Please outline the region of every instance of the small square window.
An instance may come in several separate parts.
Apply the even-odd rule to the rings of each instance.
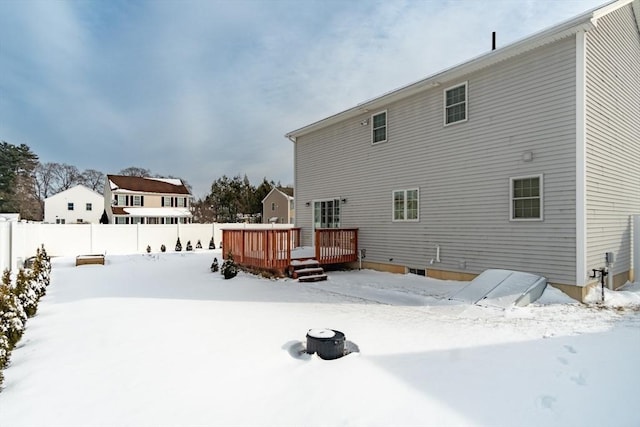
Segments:
[[[92,203],[86,203],[86,211],[92,211]]]
[[[73,211],[74,209],[74,204],[73,202],[69,202],[67,205],[67,209],[70,211]]]

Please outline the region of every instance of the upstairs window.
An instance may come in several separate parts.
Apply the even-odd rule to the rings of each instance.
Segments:
[[[385,142],[387,141],[387,112],[383,111],[376,114],[372,115],[372,142],[373,144]]]
[[[73,211],[74,209],[74,204],[73,202],[69,202],[67,205],[67,209],[70,211]]]
[[[275,203],[273,201],[271,204],[271,211],[275,211],[276,207]]]
[[[133,206],[142,206],[142,196],[138,195],[133,195]]]
[[[177,207],[186,207],[186,198],[182,197],[178,197],[177,199],[176,197]]]
[[[86,203],[86,211],[92,211],[92,203]]]
[[[451,124],[467,120],[467,82],[462,84],[445,90],[445,126]]]
[[[397,190],[393,191],[393,221],[417,221],[419,217],[418,212],[419,214],[419,194],[418,189],[409,189],[405,190]]]
[[[510,194],[511,192],[510,203],[511,211],[510,220],[543,220],[543,178],[541,174],[536,176],[510,178]]]
[[[118,194],[116,200],[116,205],[119,206],[127,206],[126,197],[126,195],[122,195]]]

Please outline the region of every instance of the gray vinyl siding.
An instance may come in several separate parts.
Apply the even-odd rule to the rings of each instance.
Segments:
[[[631,214],[640,214],[640,38],[631,6],[628,5],[600,19],[597,28],[587,34],[587,88],[586,92],[587,178],[586,184],[587,222],[587,269],[598,268],[604,266],[604,253],[613,249],[616,255],[615,274],[628,271],[631,266]]]
[[[556,283],[575,283],[575,155],[575,37],[569,37],[453,81],[440,81],[441,85],[413,96],[297,138],[295,149],[296,224],[303,228],[303,244],[311,244],[313,200],[331,198],[347,198],[341,209],[341,226],[358,227],[360,247],[366,249],[366,261],[398,264],[413,268],[431,268],[477,274],[488,268],[505,268],[539,273]],[[544,175],[544,221],[516,222],[509,220],[509,177]],[[443,90],[466,81],[468,85],[468,121],[443,127]],[[419,222],[392,222],[392,190],[419,188]],[[381,110],[387,110],[388,142],[372,145],[370,124],[362,125],[362,121]],[[533,162],[523,162],[522,156],[525,151],[533,151]],[[441,263],[429,264],[440,245]]]

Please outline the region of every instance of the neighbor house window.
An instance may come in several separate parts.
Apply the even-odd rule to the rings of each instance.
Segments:
[[[127,224],[127,217],[121,217],[119,216],[115,218],[115,223],[118,224]]]
[[[127,206],[126,200],[126,196],[124,195],[117,195],[117,206]]]
[[[63,219],[56,218],[56,224],[65,224],[66,221],[67,220]]]
[[[92,203],[86,203],[86,210],[88,211],[92,211]]]
[[[372,115],[372,143],[374,144],[384,142],[387,140],[387,113],[388,112],[385,111]]]
[[[185,207],[186,205],[186,198],[181,197],[178,197],[177,199],[176,197],[177,207]]]
[[[542,175],[534,176],[510,178],[510,205],[511,209],[510,220],[543,220],[543,179]]]
[[[133,206],[142,206],[142,196],[138,195],[134,195],[133,198]]]
[[[276,206],[274,202],[272,202],[271,205],[271,211],[275,211]]]
[[[74,204],[73,202],[69,202],[67,208],[69,211],[73,211],[74,209]]]
[[[467,82],[462,84],[445,90],[445,125],[467,120]]]
[[[340,228],[340,199],[332,199],[334,200],[314,201],[314,228]]]
[[[418,189],[409,189],[405,190],[397,190],[393,191],[393,221],[417,221],[419,217],[418,213],[419,197]]]
[[[162,199],[162,206],[167,207],[173,206],[172,205],[172,197],[168,196],[163,196]]]

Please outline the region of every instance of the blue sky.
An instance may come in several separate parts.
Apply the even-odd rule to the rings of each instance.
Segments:
[[[293,145],[283,134],[490,51],[492,30],[497,32],[498,48],[603,4],[605,0],[420,1],[252,0],[58,1],[0,0],[0,140],[30,146],[43,162],[59,162],[112,174],[130,166],[144,167],[155,173],[185,178],[193,187],[194,196],[203,197],[219,176],[247,175],[255,186],[265,177],[293,185]]]

